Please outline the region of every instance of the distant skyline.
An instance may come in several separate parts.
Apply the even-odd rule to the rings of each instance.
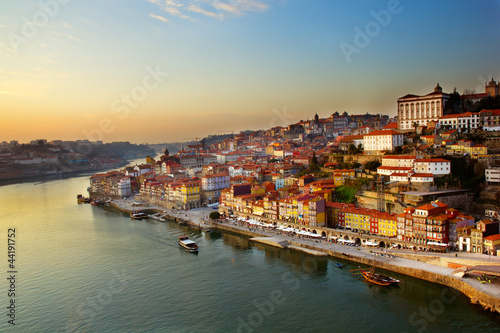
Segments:
[[[16,140],[26,142],[37,138],[71,140],[77,139],[158,143],[184,141],[208,135],[270,128],[312,118],[316,113],[323,119],[335,112],[364,113],[396,115],[396,99],[409,93],[421,95],[431,92],[438,81],[444,92],[472,90],[483,93],[486,80],[500,80],[499,56],[500,52],[500,1],[447,0],[443,1],[417,0],[393,1],[265,0],[113,0],[106,1],[30,0],[0,3],[0,141]]]

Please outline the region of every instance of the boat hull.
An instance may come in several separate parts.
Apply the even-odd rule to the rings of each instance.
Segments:
[[[188,238],[187,236],[180,236],[178,241],[179,245],[185,249],[187,251],[191,253],[196,253],[200,250],[199,249],[196,243]]]

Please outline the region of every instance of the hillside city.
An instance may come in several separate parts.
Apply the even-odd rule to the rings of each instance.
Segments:
[[[499,84],[493,80],[485,84],[485,93],[444,93],[438,83],[430,93],[423,95],[408,94],[397,99],[397,117],[378,114],[353,115],[336,112],[327,118],[321,118],[316,114],[312,119],[256,131],[246,131],[217,140],[215,136],[182,146],[180,150],[171,154],[167,148],[159,158],[146,157],[146,163],[91,176],[89,191],[91,198],[130,198],[169,209],[186,210],[217,205],[222,216],[240,216],[295,227],[326,236],[332,228],[361,235],[372,235],[378,239],[397,240],[398,247],[429,251],[460,251],[498,255],[500,251],[499,216],[500,184],[500,104]]]

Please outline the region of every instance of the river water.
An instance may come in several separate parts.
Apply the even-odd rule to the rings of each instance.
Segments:
[[[335,259],[321,259],[291,250],[282,250],[250,242],[245,238],[233,234],[195,231],[172,222],[136,221],[123,214],[100,207],[76,203],[76,195],[85,192],[89,182],[88,176],[34,183],[13,184],[0,187],[0,263],[0,305],[2,309],[0,331],[21,332],[348,332],[498,332],[500,325],[498,316],[486,313],[471,304],[467,298],[445,287],[391,273],[402,281],[398,287],[371,286],[348,270],[358,268],[356,263],[342,262],[348,266],[341,270],[334,266]],[[10,297],[8,289],[12,288],[8,265],[7,230],[15,227],[15,297]],[[188,253],[178,246],[177,236],[187,234],[200,245],[199,255]],[[15,300],[15,326],[8,324],[11,298]]]

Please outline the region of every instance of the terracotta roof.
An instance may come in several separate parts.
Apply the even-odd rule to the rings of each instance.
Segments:
[[[450,161],[445,159],[437,158],[433,159],[417,159],[416,158],[415,163],[429,163],[445,162],[450,163]]]
[[[484,238],[484,240],[493,241],[500,240],[500,234],[493,234],[495,235],[491,235]]]
[[[380,170],[384,170],[405,171],[410,171],[413,169],[410,167],[401,167],[385,166],[381,166],[377,168],[377,170],[382,169]]]
[[[491,112],[493,116],[494,115],[500,115],[500,109],[495,109],[491,110],[485,109],[486,110],[481,110],[483,111],[479,112],[480,114],[488,112]]]
[[[388,124],[384,127],[383,126],[383,130],[393,129],[397,129],[397,122],[392,122]]]
[[[381,159],[416,159],[416,156],[406,155],[400,155],[402,156],[396,155],[391,155],[389,156],[385,156]]]
[[[347,141],[358,140],[363,139],[364,135],[348,135],[350,136],[346,136],[339,141],[345,141],[343,142]]]
[[[432,177],[433,179],[433,174],[429,173],[416,173],[410,176],[413,178],[414,177]]]
[[[374,131],[370,133],[362,135],[364,136],[362,137],[373,136],[377,136],[394,135],[402,135],[402,133],[401,132],[390,129],[386,130],[382,130]]]
[[[474,115],[477,115],[477,113],[467,112],[463,113],[457,114],[451,114],[440,117],[439,119],[448,119],[453,118],[466,117],[470,117]]]
[[[408,174],[406,173],[393,173],[389,176],[393,177],[397,176],[402,177],[408,177]]]

